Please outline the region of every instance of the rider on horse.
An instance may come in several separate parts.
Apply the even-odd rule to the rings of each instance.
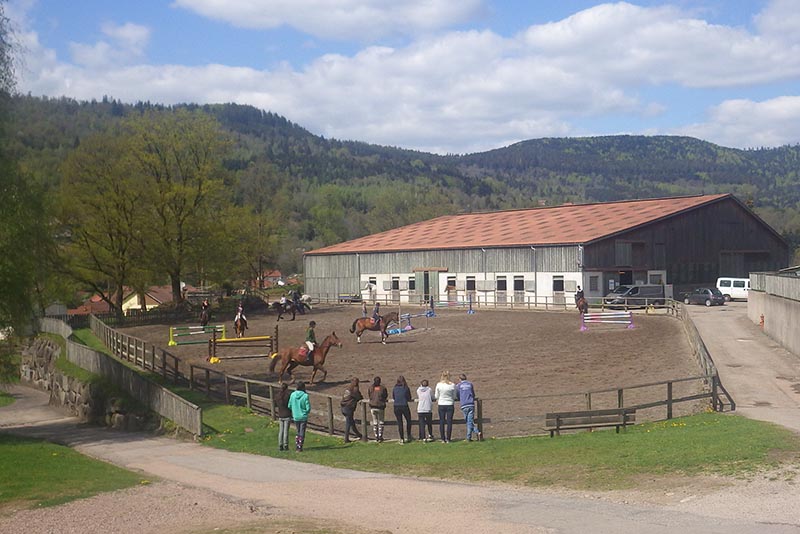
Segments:
[[[237,313],[234,320],[234,323],[240,319],[242,320],[244,328],[245,330],[247,327],[247,319],[244,313],[242,304],[241,301],[238,305],[237,309]]]
[[[313,352],[317,344],[314,329],[316,325],[316,321],[310,321],[306,332],[306,336],[305,343],[308,348],[307,360],[309,364],[313,364]]]
[[[295,289],[292,289],[291,295],[292,301],[296,310],[302,315],[305,313],[301,304],[301,300],[299,292]]]
[[[581,286],[577,286],[577,291],[575,294],[575,299],[576,307],[580,300],[584,298],[584,292],[581,288]]]
[[[378,324],[381,318],[380,313],[380,303],[376,301],[374,306],[372,315],[372,319],[375,324]]]

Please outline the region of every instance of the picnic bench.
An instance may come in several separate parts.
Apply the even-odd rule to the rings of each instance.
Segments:
[[[551,438],[562,430],[569,430],[608,427],[615,427],[618,434],[619,429],[635,422],[635,408],[616,408],[612,409],[591,410],[567,412],[555,412],[546,414],[546,428],[550,433]]]

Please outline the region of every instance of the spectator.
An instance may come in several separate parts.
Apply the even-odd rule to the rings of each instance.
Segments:
[[[480,441],[482,437],[480,432],[474,424],[475,398],[475,393],[473,384],[467,380],[466,374],[461,374],[459,383],[456,386],[456,398],[459,400],[461,409],[466,421],[466,437],[467,441],[472,441],[472,435],[474,434],[477,441]]]
[[[417,390],[417,412],[419,420],[419,440],[426,442],[434,441],[432,427],[432,414],[433,392],[429,386],[428,380],[422,380],[420,385]]]
[[[434,400],[436,400],[438,408],[440,435],[443,443],[450,443],[451,440],[455,398],[456,395],[455,384],[450,380],[448,371],[443,371],[440,379],[435,388]]]
[[[295,442],[296,452],[302,452],[307,424],[308,416],[310,412],[310,404],[309,397],[305,390],[305,384],[301,381],[297,381],[296,390],[290,396],[288,403],[292,413],[292,418],[295,422],[297,434]]]
[[[369,401],[373,430],[377,443],[382,443],[384,440],[383,434],[385,421],[385,410],[388,399],[388,391],[386,387],[381,384],[381,378],[376,375],[369,393]]]
[[[397,421],[401,445],[412,440],[411,423],[411,415],[408,402],[413,401],[410,390],[404,377],[401,374],[398,378],[393,390],[394,413]],[[406,426],[404,433],[403,419],[405,419]]]
[[[367,318],[368,316],[368,310],[366,300],[362,301],[362,316],[363,318]]]
[[[341,410],[346,420],[345,425],[344,442],[349,444],[351,431],[357,439],[362,439],[362,435],[359,431],[355,422],[354,414],[358,404],[363,398],[359,388],[359,379],[354,377],[351,381],[350,385],[346,388],[341,403]]]
[[[288,389],[288,385],[284,382],[276,397],[276,404],[278,413],[279,425],[278,442],[279,440],[279,451],[289,451],[288,439],[290,423],[292,418],[292,413],[289,407],[289,400],[291,393]]]

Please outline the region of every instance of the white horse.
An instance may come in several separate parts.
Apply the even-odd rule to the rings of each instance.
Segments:
[[[310,310],[312,309],[312,303],[313,299],[310,295],[306,294],[304,294],[300,297],[300,301]]]

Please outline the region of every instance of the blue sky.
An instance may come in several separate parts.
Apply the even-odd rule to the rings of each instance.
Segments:
[[[581,0],[458,0],[136,0],[8,0],[6,10],[21,45],[18,90],[30,94],[88,99],[110,96],[126,102],[239,102],[275,112],[319,135],[443,153],[464,153],[491,149],[529,138],[625,134],[689,135],[730,147],[780,146],[800,141],[800,0],[696,0],[600,2]]]

